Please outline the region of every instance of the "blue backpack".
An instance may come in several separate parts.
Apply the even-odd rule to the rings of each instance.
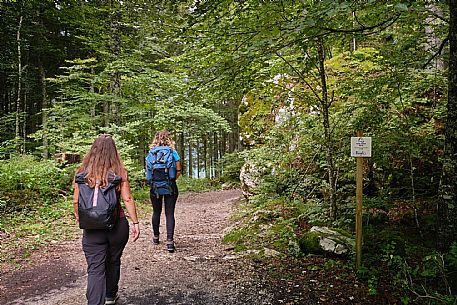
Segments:
[[[157,197],[161,195],[173,195],[173,189],[171,183],[172,180],[176,178],[176,165],[173,156],[173,151],[171,147],[165,146],[158,146],[151,149],[148,154],[146,158],[146,178],[152,190]]]

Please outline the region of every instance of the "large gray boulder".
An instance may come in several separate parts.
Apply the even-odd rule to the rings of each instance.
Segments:
[[[242,167],[240,171],[240,177],[241,187],[243,194],[246,199],[255,194],[255,188],[260,184],[261,178],[265,173],[269,171],[267,167],[263,166],[257,162],[251,160],[247,160]]]

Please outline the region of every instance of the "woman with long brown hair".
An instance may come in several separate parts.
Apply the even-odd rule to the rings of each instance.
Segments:
[[[89,305],[115,304],[118,298],[118,286],[122,253],[129,238],[129,225],[122,207],[120,206],[119,217],[113,229],[83,229],[82,247],[86,258],[88,275],[86,297]],[[103,134],[96,138],[89,151],[84,158],[81,165],[76,172],[76,176],[84,178],[83,182],[91,188],[104,188],[115,179],[120,180],[119,184],[116,188],[116,194],[118,199],[122,198],[133,225],[132,236],[133,242],[138,239],[140,232],[135,203],[132,196],[128,179],[128,174],[121,160],[111,135]],[[74,183],[73,207],[76,219],[79,223],[78,207],[79,189],[78,183]]]
[[[156,134],[150,146],[150,150],[146,159],[146,177],[151,187],[150,193],[150,197],[153,209],[152,219],[153,237],[152,244],[159,245],[159,231],[161,214],[163,204],[165,207],[165,211],[167,239],[166,242],[168,252],[173,253],[175,249],[174,239],[175,219],[174,215],[176,203],[179,194],[176,179],[181,175],[181,164],[180,157],[176,150],[169,131],[163,130]]]

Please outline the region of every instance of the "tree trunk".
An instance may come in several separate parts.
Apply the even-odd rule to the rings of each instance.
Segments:
[[[201,162],[201,157],[200,144],[201,143],[197,142],[196,149],[197,162],[196,163],[197,174],[197,178],[200,178],[200,170],[201,170],[200,166]]]
[[[20,154],[20,146],[19,142],[20,136],[20,113],[22,86],[22,64],[21,41],[21,30],[22,26],[23,16],[21,15],[19,19],[18,27],[16,35],[17,47],[18,72],[18,82],[17,93],[16,106],[15,129],[15,144],[16,152]]]
[[[203,158],[204,158],[203,162],[204,166],[205,178],[206,178],[210,177],[209,173],[208,164],[208,149],[207,145],[208,145],[207,135],[205,133],[203,141]]]
[[[44,160],[49,158],[48,135],[48,124],[47,126],[48,120],[47,112],[48,104],[48,99],[46,87],[46,77],[44,68],[42,63],[40,59],[39,64],[40,79],[41,87],[42,111],[41,122],[43,134],[42,142],[43,148],[42,156]]]
[[[218,177],[218,172],[216,168],[217,166],[217,162],[219,158],[218,153],[219,155],[218,142],[218,137],[217,132],[214,132],[213,135],[213,169],[214,173],[213,177]]]
[[[356,42],[355,32],[354,34],[353,32],[352,37],[350,44],[350,51],[353,52],[357,49]],[[353,28],[355,28],[356,24],[356,18],[355,11],[353,11],[352,14],[353,24]]]
[[[192,146],[191,141],[189,141],[188,148],[188,175],[191,179],[193,176],[193,165],[192,150]]]
[[[222,131],[222,144],[221,146],[222,150],[221,148],[222,157],[226,154],[227,150],[227,142],[228,138],[227,137],[227,133],[226,131]]]
[[[24,90],[23,105],[23,109],[22,128],[22,143],[21,148],[22,146],[21,153],[25,153],[26,149],[27,128],[27,119],[28,115],[27,110],[28,110],[27,105],[27,90]]]
[[[92,103],[90,110],[91,124],[92,125],[91,127],[95,129],[97,125],[96,118],[96,103]],[[93,94],[95,93],[95,89],[93,81],[91,81],[90,88],[90,93]],[[95,71],[93,67],[91,69],[91,75],[95,75]]]
[[[179,138],[178,143],[179,143],[178,148],[178,152],[180,156],[181,160],[182,170],[182,175],[185,171],[185,141],[184,132],[182,132],[179,134]]]
[[[208,174],[209,178],[213,178],[214,177],[213,173],[214,155],[213,151],[214,151],[212,134],[210,132],[208,135],[208,148],[209,166],[208,164],[209,168]]]
[[[439,192],[440,196],[437,209],[438,215],[438,247],[443,250],[447,250],[451,244],[457,240],[457,198],[456,194],[457,188],[457,0],[449,0],[450,15],[449,28],[449,49],[448,92],[447,115],[445,134],[445,150],[444,154],[442,175]]]
[[[325,64],[325,53],[323,41],[319,39],[317,48],[318,52],[319,62],[319,70],[321,82],[322,89],[321,106],[322,117],[324,129],[325,140],[324,144],[327,164],[327,168],[329,183],[329,194],[330,214],[330,218],[334,220],[336,219],[337,211],[337,207],[335,195],[336,193],[336,184],[333,152],[331,142],[332,144],[329,116],[329,110],[330,104],[328,96],[327,86],[326,81],[326,76],[324,62]]]
[[[112,15],[110,27],[111,29],[111,52],[113,56],[112,60],[114,61],[118,59],[120,54],[121,43],[120,34],[120,27],[121,21],[120,8],[116,6],[118,5],[117,1],[111,1],[111,13]],[[120,79],[120,75],[119,71],[113,71],[111,75],[110,89],[110,93],[115,96],[120,96],[120,86],[121,88]],[[119,120],[119,105],[115,102],[111,102],[109,111],[112,118],[115,123],[120,123]]]

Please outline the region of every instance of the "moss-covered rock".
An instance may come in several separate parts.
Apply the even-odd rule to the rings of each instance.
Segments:
[[[320,237],[319,233],[313,232],[308,232],[299,238],[299,246],[301,251],[306,254],[322,254],[323,252],[319,245]]]
[[[330,253],[338,255],[347,255],[353,253],[355,244],[354,239],[351,238],[334,230],[332,230],[326,227],[320,227],[316,226],[311,228],[309,232],[306,233],[300,238],[299,243],[301,251],[306,254],[313,254]]]

